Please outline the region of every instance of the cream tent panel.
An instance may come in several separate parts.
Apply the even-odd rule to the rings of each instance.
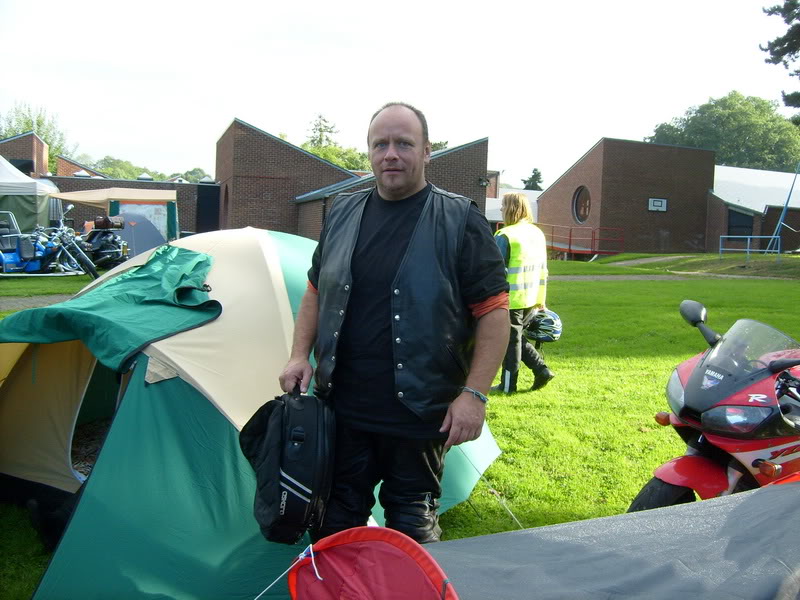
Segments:
[[[294,324],[277,247],[268,231],[248,227],[243,229],[217,231],[212,235],[192,236],[175,241],[174,245],[209,254],[214,257],[207,281],[211,288],[209,298],[222,302],[223,310],[219,318],[203,327],[181,333],[148,346],[144,352],[173,370],[207,397],[239,430],[263,403],[279,393],[278,376],[288,360],[294,328]],[[147,251],[125,262],[94,283],[98,285],[116,274],[146,262],[152,251]]]
[[[6,379],[20,357],[28,346],[28,343],[8,343],[4,344],[0,344],[0,388],[5,383]]]
[[[207,236],[193,236],[176,241],[175,245],[214,255],[214,262],[207,281],[211,287],[210,298],[222,302],[223,311],[220,317],[203,327],[181,333],[150,345],[144,353],[169,365],[184,379],[204,394],[239,430],[262,404],[279,393],[278,376],[289,359],[294,324],[276,245],[266,231],[250,228],[220,232],[211,239]]]
[[[76,416],[96,360],[80,340],[54,344],[32,344],[27,347],[0,389],[0,472],[73,492],[80,486],[79,475],[73,470],[71,462],[71,445]]]

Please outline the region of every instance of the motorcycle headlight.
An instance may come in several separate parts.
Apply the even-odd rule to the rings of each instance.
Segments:
[[[666,390],[666,394],[669,406],[675,415],[679,415],[684,405],[684,388],[680,381],[677,370],[674,370],[667,384]]]
[[[767,407],[747,406],[719,406],[703,413],[701,417],[701,424],[703,429],[725,433],[743,434],[752,432],[766,420],[772,414],[772,409]]]

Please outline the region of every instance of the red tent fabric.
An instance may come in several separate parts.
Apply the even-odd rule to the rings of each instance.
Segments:
[[[380,527],[357,527],[340,532],[325,538],[313,545],[313,563],[310,552],[289,570],[288,585],[292,599],[313,600],[458,600],[458,595],[444,572],[433,558],[421,545],[399,531]]]

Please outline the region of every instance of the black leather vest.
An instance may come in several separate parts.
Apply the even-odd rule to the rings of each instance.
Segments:
[[[458,279],[458,261],[471,200],[433,187],[424,206],[391,288],[395,396],[426,422],[442,419],[449,405],[458,395],[465,382],[474,340],[474,319],[462,300]],[[358,236],[365,203],[372,189],[337,196],[326,219],[325,234],[318,285],[319,297],[319,315],[316,347],[316,394],[324,396],[331,389],[339,332],[345,317],[352,283],[350,263]]]

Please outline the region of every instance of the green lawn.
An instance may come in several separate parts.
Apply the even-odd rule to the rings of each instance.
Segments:
[[[445,540],[505,531],[518,527],[497,499],[503,501],[526,528],[622,513],[658,464],[684,452],[676,434],[655,424],[653,413],[667,409],[663,389],[674,365],[703,350],[705,343],[697,331],[685,324],[677,312],[680,301],[688,297],[703,302],[709,310],[709,326],[723,333],[738,317],[756,318],[800,338],[800,316],[792,300],[797,281],[704,278],[685,281],[666,280],[624,281],[551,281],[548,293],[548,306],[558,312],[565,324],[561,341],[544,346],[547,363],[558,375],[545,390],[490,398],[488,421],[503,453],[476,488],[470,500],[442,516]],[[20,509],[0,506],[0,600],[29,598],[48,558],[36,540]],[[586,269],[626,269],[591,263],[568,267]],[[521,376],[520,388],[533,383],[528,372]],[[553,260],[550,271],[556,274],[562,265]]]
[[[92,281],[90,275],[75,275],[77,276],[55,277],[6,277],[0,278],[0,296],[23,296],[69,294],[74,294]]]

